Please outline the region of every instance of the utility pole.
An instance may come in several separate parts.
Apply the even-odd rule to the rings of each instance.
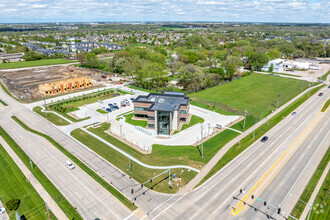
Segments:
[[[310,84],[309,82],[308,87],[308,96],[309,98],[310,89],[309,91]]]
[[[129,167],[130,177],[131,175],[131,168],[130,155],[129,157]]]
[[[202,155],[202,159],[203,157],[203,125],[201,125],[201,147],[202,153],[201,151]]]
[[[276,108],[278,109],[280,98],[281,92],[278,92],[278,96],[277,107]]]
[[[243,127],[243,130],[245,130],[246,118],[247,113],[248,113],[247,109],[245,109],[245,115]]]
[[[257,129],[254,129],[253,136],[253,140],[255,137],[255,130]],[[255,119],[255,123],[254,126],[256,123],[257,119]]]
[[[122,125],[120,125],[120,135],[122,138]]]
[[[170,187],[172,187],[171,178],[171,170],[169,168],[169,183]]]

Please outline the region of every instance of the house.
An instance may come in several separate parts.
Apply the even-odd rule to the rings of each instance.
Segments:
[[[55,52],[49,49],[48,49],[38,48],[40,49],[36,49],[35,51],[43,54],[47,56],[50,56],[55,54]]]
[[[186,123],[189,115],[190,105],[189,107],[190,98],[185,96],[185,93],[179,92],[166,92],[162,93],[151,93],[146,96],[139,95],[134,101],[134,118],[140,120],[144,120],[148,121],[148,128],[151,129],[156,130],[158,135],[170,135],[172,131],[177,130],[179,127],[180,123]]]
[[[24,53],[14,53],[8,54],[4,53],[0,53],[0,63],[10,62],[14,62],[23,61],[25,60],[22,58],[24,55]]]

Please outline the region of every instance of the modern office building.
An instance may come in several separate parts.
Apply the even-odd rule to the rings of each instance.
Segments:
[[[189,115],[189,104],[190,98],[185,96],[185,93],[177,92],[166,92],[162,93],[151,93],[146,96],[138,96],[134,101],[134,109],[135,119],[144,120],[148,120],[148,129],[155,129],[158,135],[170,135],[172,130],[173,131],[179,128],[180,123],[186,123]]]

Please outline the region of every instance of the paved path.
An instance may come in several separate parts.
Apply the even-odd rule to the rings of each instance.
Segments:
[[[304,210],[300,218],[301,219],[305,219],[307,216],[310,210],[311,206],[312,206],[317,195],[327,175],[329,171],[330,167],[330,163],[328,162],[327,166],[322,175],[310,198],[306,205]]]
[[[0,135],[0,143],[4,148],[19,168],[41,197],[48,205],[49,207],[52,211],[55,216],[59,219],[68,219],[64,212],[62,210],[48,193],[34,176],[31,172],[25,165],[12,149],[2,137]]]
[[[9,217],[6,211],[5,213],[1,214],[0,215],[0,220],[9,220]],[[3,208],[4,206],[0,200],[0,208]]]
[[[217,153],[204,167],[192,180],[179,191],[179,193],[185,193],[191,191],[198,183],[204,179],[204,178],[211,170],[223,156],[229,149],[239,141],[251,133],[260,126],[266,122],[278,113],[284,109],[307,92],[312,89],[316,87],[322,85],[317,85],[317,86],[309,88],[292,99],[283,105],[278,109],[254,125],[244,132],[233,139],[221,148]]]

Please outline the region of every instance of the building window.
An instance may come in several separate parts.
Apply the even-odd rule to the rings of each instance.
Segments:
[[[186,114],[186,110],[180,110],[180,114]]]
[[[147,115],[139,114],[135,114],[135,117],[142,118],[148,118],[148,116]]]
[[[184,121],[185,123],[186,119],[187,118],[180,118],[180,121]]]
[[[138,107],[134,107],[134,110],[143,111],[147,111],[148,109],[149,108]]]
[[[148,127],[151,128],[155,128],[155,124],[148,124]]]
[[[149,115],[148,120],[155,120],[155,117],[154,116],[150,116]]]

